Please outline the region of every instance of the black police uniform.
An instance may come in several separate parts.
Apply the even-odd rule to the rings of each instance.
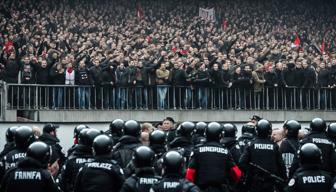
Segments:
[[[158,182],[154,184],[150,190],[150,192],[200,192],[199,188],[191,182],[188,181],[188,180],[181,178],[179,174],[167,174]]]
[[[332,186],[332,179],[329,173],[326,172],[320,169],[318,165],[304,165],[298,169],[297,170],[290,181],[289,180],[287,191],[290,192],[319,192],[330,191],[330,190]]]
[[[198,186],[203,190],[208,189],[212,187],[223,189],[227,188],[231,178],[235,182],[239,181],[241,173],[238,167],[237,167],[228,150],[222,146],[219,142],[209,141],[204,144],[198,147],[193,151],[187,171],[187,179],[194,182]]]
[[[63,191],[73,191],[74,187],[74,183],[76,178],[76,176],[81,167],[83,167],[85,163],[88,163],[93,161],[94,160],[91,147],[85,145],[79,144],[78,144],[75,149],[73,153],[68,159],[62,168],[61,173],[59,176],[59,181],[58,181],[60,186]]]
[[[243,153],[245,148],[247,145],[249,143],[256,138],[255,137],[256,134],[254,125],[250,125],[246,124],[242,126],[242,134],[238,139],[238,143],[240,147],[241,151],[241,153]]]
[[[60,191],[54,181],[53,178],[46,168],[38,161],[29,157],[25,157],[22,161],[19,162],[17,168],[12,168],[8,170],[3,179],[1,185],[1,191],[8,192],[28,191],[41,192],[56,192]]]
[[[249,181],[249,186],[246,186],[252,191],[273,191],[274,183],[271,178],[267,178],[265,174],[256,169],[251,167],[250,164],[251,163],[255,164],[270,172],[271,173],[276,175],[286,180],[286,169],[283,162],[279,149],[278,145],[276,144],[268,138],[258,137],[253,141],[246,147],[244,152],[241,157],[239,162],[240,166],[244,171],[248,172],[247,180]]]
[[[125,135],[120,138],[118,143],[116,144],[114,149],[113,150],[113,157],[123,169],[126,168],[126,167],[131,160],[133,156],[134,152],[136,148],[142,145],[138,137],[133,136],[129,135]]]
[[[232,156],[233,159],[235,163],[239,163],[239,160],[242,153],[241,152],[240,146],[238,142],[235,137],[225,137],[221,142],[225,148],[227,148]]]
[[[121,191],[119,192],[149,192],[150,189],[152,185],[160,180],[160,177],[156,176],[154,169],[150,167],[146,167],[144,168],[140,168],[135,170],[135,174],[134,174],[127,179],[123,185]]]
[[[110,156],[99,156],[93,161],[86,164],[80,170],[77,176],[74,189],[74,192],[119,192],[124,181],[123,171],[117,163],[116,161],[112,160]]]

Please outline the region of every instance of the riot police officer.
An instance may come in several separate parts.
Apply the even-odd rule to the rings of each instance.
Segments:
[[[151,132],[149,138],[150,143],[149,144],[150,147],[154,152],[156,156],[156,158],[160,158],[166,151],[166,145],[165,147],[166,139],[166,135],[163,131],[159,130],[154,130],[156,131]]]
[[[137,121],[133,120],[128,120],[130,121],[125,122],[123,129],[124,136],[120,138],[118,143],[114,146],[113,153],[113,157],[119,164],[124,170],[128,164],[132,159],[134,152],[137,147],[141,146],[141,143],[139,139],[141,131],[141,129],[140,125]],[[125,173],[126,175],[129,173]]]
[[[319,118],[315,118],[311,121],[310,125],[311,131],[300,143],[301,146],[305,144],[306,143],[314,143],[322,152],[322,160],[323,158],[322,165],[321,165],[323,170],[333,173],[335,173],[336,166],[336,162],[335,145],[327,136],[326,134],[326,130],[327,126],[325,121],[323,119]],[[296,166],[293,166],[293,171],[298,167],[296,163]]]
[[[169,151],[164,155],[163,160],[163,177],[161,180],[154,184],[150,190],[150,192],[200,192],[199,188],[195,185],[187,180],[183,178],[184,163],[185,163],[183,156],[178,152],[176,151]]]
[[[79,143],[76,147],[74,151],[63,166],[61,172],[59,176],[59,184],[62,190],[65,191],[73,191],[74,187],[74,181],[75,183],[76,176],[81,167],[83,167],[85,163],[91,162],[94,160],[91,147],[95,138],[99,135],[100,135],[100,131],[99,131],[95,129],[84,129],[80,132],[79,137]]]
[[[283,180],[287,179],[286,178],[286,170],[277,144],[271,141],[270,137],[272,129],[271,123],[264,119],[258,121],[256,127],[257,136],[255,140],[250,143],[245,149],[241,157],[239,162],[240,166],[247,175],[246,191],[252,191],[250,192],[259,191],[268,191],[273,192],[275,187],[282,189]],[[273,174],[277,177],[272,177]],[[281,179],[275,179],[279,177]]]
[[[35,141],[35,139],[32,128],[31,128],[27,126],[20,126],[19,128],[15,129],[15,137],[14,135],[15,148],[6,154],[1,161],[0,168],[0,179],[2,178],[6,170],[17,165],[17,162],[25,157],[28,146]]]
[[[14,167],[8,170],[2,181],[1,186],[1,191],[6,192],[28,191],[41,192],[49,191],[52,192],[56,192],[60,191],[47,169],[48,162],[50,157],[50,147],[46,144],[42,142],[34,142],[28,147],[26,155],[23,159],[19,162],[17,167]]]
[[[90,127],[84,124],[79,124],[81,125],[77,125],[74,129],[73,137],[74,139],[74,143],[67,152],[67,156],[69,157],[75,149],[76,145],[78,144],[79,136],[80,132],[84,129],[89,129]]]
[[[178,127],[176,131],[177,137],[175,137],[175,139],[169,143],[169,149],[179,151],[186,160],[186,162],[188,162],[190,155],[193,149],[193,145],[191,141],[192,133],[193,133],[195,128],[195,124],[192,122],[187,121],[185,122],[184,122]]]
[[[242,126],[242,135],[238,138],[238,142],[242,153],[244,152],[244,150],[248,143],[255,139],[256,134],[255,125],[252,123],[247,123]]]
[[[15,130],[19,127],[15,126],[11,126],[13,127],[9,127],[6,131],[6,143],[3,150],[0,154],[0,159],[1,159],[9,152],[15,148],[15,144],[14,140]]]
[[[327,128],[327,137],[331,140],[332,140],[335,145],[336,143],[336,123],[330,123]]]
[[[293,176],[290,180],[287,187],[289,192],[315,192],[330,191],[332,186],[332,182],[330,174],[324,171],[320,168],[322,157],[321,151],[315,144],[311,143],[307,143],[302,146],[299,151],[299,156],[301,167],[297,169]]]
[[[121,192],[149,192],[150,189],[152,185],[160,179],[159,177],[155,176],[155,174],[153,166],[155,155],[155,154],[149,147],[145,146],[139,146],[135,151],[134,156],[132,162],[135,167],[135,173],[130,177],[126,180],[122,187]]]
[[[191,157],[189,165],[187,170],[186,177],[188,180],[193,182],[203,191],[215,192],[216,191],[225,191],[229,188],[228,184],[228,180],[230,179],[235,182],[238,182],[241,176],[241,172],[240,170],[233,160],[228,150],[220,144],[220,140],[222,136],[222,127],[218,122],[213,122],[208,124],[205,133],[207,141],[202,145],[195,148]]]
[[[237,128],[234,124],[228,123],[227,123],[223,125],[224,136],[221,141],[221,142],[225,148],[227,148],[231,154],[235,163],[238,163],[241,155],[241,150],[238,142],[236,139]]]
[[[192,138],[192,142],[194,146],[202,144],[206,142],[206,139],[204,135],[206,127],[207,127],[207,123],[203,122],[200,122],[196,123],[195,129],[195,133],[194,133]]]
[[[114,143],[117,143],[119,140],[121,136],[122,138],[122,133],[124,128],[124,124],[125,124],[124,120],[120,119],[116,119],[114,120],[110,123],[108,132],[107,133],[112,139]]]
[[[75,183],[74,192],[119,192],[124,181],[123,171],[117,163],[116,161],[112,160],[111,155],[113,143],[110,137],[106,135],[98,135],[94,140],[92,145],[94,156],[94,161],[89,162],[82,167],[79,172],[76,179]]]
[[[282,155],[283,160],[286,167],[286,172],[288,177],[289,175],[289,171],[295,158],[296,158],[297,151],[299,148],[299,142],[298,137],[299,131],[301,128],[301,124],[295,120],[289,120],[284,123],[283,127],[285,131],[286,137],[282,142],[279,149]]]

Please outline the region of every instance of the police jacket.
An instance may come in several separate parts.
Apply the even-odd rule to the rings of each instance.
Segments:
[[[122,168],[125,168],[132,159],[134,152],[136,148],[142,145],[139,139],[139,138],[133,136],[125,135],[120,138],[118,143],[116,144],[114,149],[113,152],[113,159],[115,159]]]
[[[78,172],[84,165],[86,163],[92,162],[94,159],[92,153],[92,151],[90,147],[84,145],[78,144],[75,149],[72,155],[69,156],[67,161],[65,163],[62,168],[61,173],[59,176],[59,184],[62,190],[67,192],[68,191],[73,191],[74,183]]]
[[[245,133],[241,135],[242,136],[238,138],[238,143],[240,147],[241,151],[241,153],[243,153],[245,148],[251,141],[255,139],[254,135],[250,133]]]
[[[198,134],[194,134],[192,138],[192,142],[194,146],[204,144],[206,142],[206,138],[202,135]]]
[[[160,177],[156,176],[155,177],[154,169],[151,167],[146,167],[144,168],[136,169],[134,174],[125,181],[120,192],[149,192],[150,189],[153,184],[160,180]]]
[[[150,192],[200,192],[200,190],[197,186],[185,179],[181,178],[181,176],[177,174],[166,174],[168,175],[164,175],[164,176],[161,180],[154,184],[150,190]]]
[[[77,176],[75,183],[74,192],[119,192],[124,181],[124,177],[123,172],[119,165],[118,165],[116,161],[112,160],[110,156],[98,156],[95,160],[86,164],[80,170]]]
[[[327,137],[326,133],[314,132],[312,132],[308,134],[300,143],[301,146],[305,144],[306,143],[313,143],[317,145],[320,149],[322,153],[322,159],[323,159],[321,167],[323,170],[334,173],[336,168],[336,157],[335,146],[333,142]]]
[[[0,159],[1,159],[8,153],[14,149],[15,149],[15,143],[13,142],[8,142],[10,143],[6,143],[4,147],[3,151],[1,151],[0,155]]]
[[[243,170],[248,171],[246,170],[253,171],[258,171],[256,170],[250,169],[250,163],[257,165],[273,174],[274,174],[284,179],[286,179],[286,171],[279,149],[278,145],[272,141],[268,138],[262,138],[258,137],[248,145],[245,149],[239,161],[240,166]]]
[[[31,158],[27,157],[18,163],[18,168],[12,168],[8,170],[3,179],[1,185],[0,192],[17,192],[22,191],[47,192],[45,191],[52,192],[56,192],[60,191],[54,181],[53,178],[46,168],[39,162]]]
[[[0,166],[0,180],[1,180],[7,170],[11,168],[16,166],[19,160],[24,159],[22,158],[26,157],[26,149],[20,148],[15,148],[9,152],[1,159]]]
[[[299,142],[297,138],[291,137],[286,137],[282,142],[279,149],[282,156],[282,158],[286,168],[287,176],[289,176],[289,172],[292,165],[292,164],[297,157],[297,151],[299,148]]]
[[[186,162],[188,162],[188,161],[193,149],[193,144],[191,143],[191,139],[188,138],[183,136],[177,136],[171,143],[170,141],[169,148],[170,150],[174,150],[179,151],[182,156],[186,158]]]
[[[233,181],[238,182],[241,176],[241,172],[233,160],[228,150],[222,146],[219,142],[209,141],[204,144],[194,149],[187,171],[186,177],[188,180],[193,182],[202,189],[205,189],[211,186],[219,186],[223,185],[228,184],[229,181]]]
[[[235,163],[239,163],[239,161],[241,154],[241,150],[239,145],[238,142],[235,137],[225,137],[221,142],[225,148],[227,148],[232,156],[233,159]]]
[[[332,179],[329,173],[326,172],[320,169],[319,166],[315,165],[303,165],[302,167],[298,169],[290,180],[288,184],[287,191],[290,192],[320,192],[324,191],[328,192],[331,190],[332,184]]]

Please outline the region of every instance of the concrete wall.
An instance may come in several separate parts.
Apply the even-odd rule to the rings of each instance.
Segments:
[[[127,120],[130,119],[135,119],[141,121],[159,121],[168,116],[172,117],[177,121],[210,121],[233,122],[246,122],[251,116],[255,114],[274,122],[282,122],[289,119],[294,119],[305,122],[309,121],[315,117],[321,117],[328,121],[336,121],[336,111],[259,111],[227,110],[188,110],[190,111],[182,110],[167,110],[163,111],[151,110],[146,111],[138,110],[126,110],[120,111],[116,110],[104,111],[97,110],[83,111],[51,111],[36,111],[31,113],[30,116],[37,122],[109,122],[114,119],[119,118]],[[11,122],[16,121],[16,110],[6,110],[5,118],[5,122]]]

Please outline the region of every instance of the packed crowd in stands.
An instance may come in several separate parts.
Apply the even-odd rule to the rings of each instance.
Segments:
[[[336,87],[336,23],[335,2],[302,1],[248,1],[244,0],[232,1],[199,1],[195,0],[177,1],[143,1],[119,0],[115,1],[103,0],[96,1],[80,0],[39,0],[15,1],[1,0],[0,15],[0,79],[7,83],[32,84],[71,85],[103,87],[108,90],[117,87],[117,91],[104,96],[119,100],[117,108],[124,108],[126,97],[125,87],[141,87],[136,94],[147,99],[148,95],[146,88],[159,85],[157,89],[158,101],[158,108],[168,107],[164,101],[168,91],[166,86],[185,87],[180,93],[186,97],[183,106],[187,108],[192,89],[197,89],[198,107],[209,108],[208,98],[209,94],[207,88],[231,88],[252,90],[254,97],[264,93],[264,87],[279,88],[324,88],[331,90]],[[198,7],[214,7],[217,21],[208,21],[198,16]],[[88,108],[90,90],[78,88],[76,95],[80,108]],[[65,91],[57,88],[53,94],[54,100],[52,106],[61,107]],[[328,97],[321,93],[320,103],[335,97],[335,93]],[[103,92],[97,92],[97,98],[103,97]],[[242,91],[238,91],[243,97],[249,98]],[[301,100],[295,97],[291,100]],[[146,101],[143,107],[150,101]]]

